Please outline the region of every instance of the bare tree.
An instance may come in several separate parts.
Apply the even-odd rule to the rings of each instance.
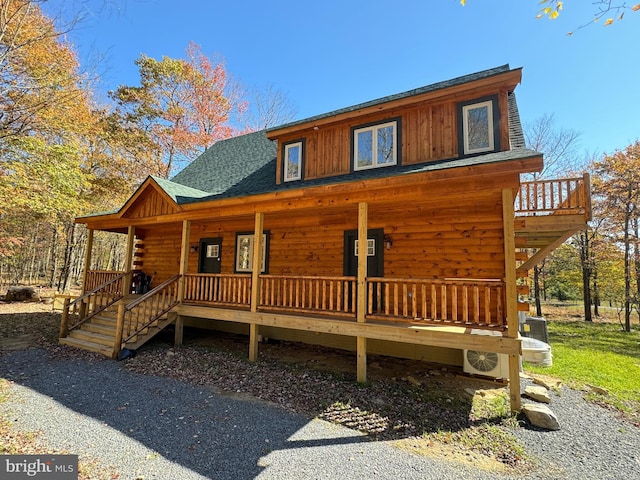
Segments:
[[[543,171],[532,175],[534,180],[553,177],[565,176],[570,172],[578,171],[582,165],[582,161],[579,159],[578,150],[580,146],[580,133],[574,130],[555,127],[554,115],[546,114],[529,124],[524,124],[524,131],[527,147],[543,153],[545,161]],[[542,315],[540,279],[543,275],[544,263],[534,266],[533,286],[537,317]]]
[[[248,95],[249,99],[249,109],[247,112],[247,122],[249,130],[260,130],[281,125],[294,120],[296,116],[296,108],[290,101],[282,90],[278,89],[274,84],[270,83],[262,88],[253,88]]]

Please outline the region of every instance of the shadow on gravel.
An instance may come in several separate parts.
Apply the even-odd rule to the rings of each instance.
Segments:
[[[261,472],[260,459],[272,451],[353,443],[374,440],[395,440],[439,432],[461,432],[473,423],[472,398],[464,388],[486,388],[488,384],[468,382],[456,376],[455,372],[424,363],[374,356],[369,357],[371,381],[363,386],[355,383],[355,357],[351,353],[320,347],[283,342],[260,345],[260,362],[247,362],[247,341],[245,337],[185,329],[185,346],[173,348],[171,331],[162,333],[142,348],[134,358],[118,362],[57,345],[56,332],[60,314],[37,313],[21,315],[0,315],[0,334],[10,336],[31,332],[37,340],[34,345],[47,349],[9,352],[0,357],[0,376],[25,386],[54,400],[71,411],[58,411],[69,419],[63,436],[85,438],[87,429],[97,428],[87,419],[93,419],[115,431],[113,442],[134,440],[169,460],[210,478],[253,478]],[[313,416],[348,427],[354,436],[345,436],[346,430],[336,428],[332,435],[314,433],[307,437],[305,427]]]
[[[356,443],[366,441],[364,436],[344,436],[336,429],[334,437],[301,438],[308,419],[261,401],[234,398],[214,392],[210,387],[188,385],[171,379],[138,374],[121,369],[121,364],[108,360],[90,360],[54,359],[41,349],[29,349],[0,356],[0,375],[5,378],[52,399],[57,403],[42,402],[42,411],[28,412],[40,419],[36,421],[47,437],[63,438],[64,444],[57,447],[69,449],[73,453],[85,453],[122,468],[116,459],[139,464],[138,469],[148,474],[158,464],[153,452],[192,471],[209,478],[254,478],[263,470],[259,460],[271,451]],[[140,450],[131,440],[138,442],[151,451]],[[74,446],[85,452],[73,451]]]

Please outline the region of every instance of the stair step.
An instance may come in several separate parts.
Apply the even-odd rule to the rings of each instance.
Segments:
[[[112,326],[114,329],[117,322],[115,318],[106,317],[101,313],[91,318],[91,323],[107,326]]]
[[[102,345],[102,346],[112,348],[114,341],[114,335],[106,335],[85,330],[81,329],[77,329],[69,332],[69,337],[78,339],[86,341],[92,343]]]
[[[90,322],[86,322],[88,323],[83,324],[81,328],[84,332],[85,331],[107,335],[113,338],[115,337],[115,323],[112,325],[108,325]]]
[[[111,358],[113,352],[111,348],[106,348],[105,346],[87,341],[76,338],[69,337],[59,339],[59,343],[65,345],[71,346],[77,348],[102,354],[110,358]]]

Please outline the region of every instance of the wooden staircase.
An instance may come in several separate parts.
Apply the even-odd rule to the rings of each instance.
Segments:
[[[65,302],[60,330],[59,343],[102,354],[115,359],[123,348],[131,350],[137,349],[169,325],[175,322],[176,315],[171,311],[178,303],[178,283],[179,275],[175,276],[143,295],[122,295],[126,275],[121,274],[113,279],[78,298],[73,303]]]
[[[112,357],[114,353],[114,347],[116,340],[118,305],[117,303],[108,307],[85,322],[75,329],[70,331],[68,336],[60,339],[60,344],[71,346],[102,354],[108,357]],[[136,350],[169,325],[175,322],[174,314],[166,313],[126,341],[121,342],[120,349]]]

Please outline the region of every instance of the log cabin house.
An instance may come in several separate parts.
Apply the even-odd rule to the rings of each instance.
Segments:
[[[366,381],[368,352],[464,366],[463,352],[476,352],[480,360],[500,359],[500,369],[492,376],[510,379],[511,409],[520,409],[518,311],[528,310],[526,272],[575,232],[585,228],[590,216],[588,177],[524,182],[522,176],[543,170],[543,154],[525,148],[514,91],[521,80],[521,69],[506,65],[216,143],[170,180],[148,177],[119,211],[77,218],[89,231],[82,296],[64,307],[59,341],[116,357],[122,348],[137,348],[165,326],[175,324],[175,342],[181,344],[184,325],[248,334],[249,360],[256,361],[261,336],[325,345],[356,351],[357,381]],[[123,272],[91,271],[91,248],[94,230],[127,234],[129,262]],[[133,295],[130,286],[136,271],[152,277],[148,292]]]

